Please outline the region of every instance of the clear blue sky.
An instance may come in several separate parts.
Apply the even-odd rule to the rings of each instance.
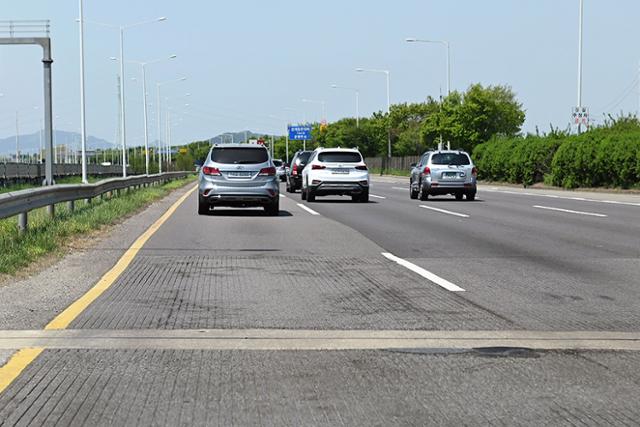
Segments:
[[[453,89],[464,89],[474,82],[511,85],[527,111],[526,131],[547,130],[550,123],[565,128],[576,99],[578,0],[460,0],[348,1],[326,0],[322,2],[283,1],[139,0],[85,0],[85,18],[116,24],[127,24],[164,15],[169,20],[130,30],[126,33],[126,59],[151,60],[175,54],[178,59],[151,67],[149,75],[150,111],[155,111],[155,83],[185,75],[189,80],[165,88],[179,125],[173,130],[175,142],[211,137],[219,132],[249,129],[262,132],[282,132],[285,125],[267,117],[271,115],[301,120],[304,111],[309,119],[319,119],[321,106],[301,103],[302,98],[326,100],[328,120],[354,115],[354,95],[329,88],[332,83],[361,88],[361,114],[368,115],[385,107],[384,76],[354,72],[356,66],[391,69],[391,102],[416,102],[445,91],[445,52],[441,46],[404,43],[407,36],[451,41]],[[640,27],[640,3],[636,0],[585,0],[584,101],[596,118],[608,110],[635,112],[638,107],[638,89],[629,89],[638,74]],[[1,19],[51,19],[54,58],[54,110],[58,129],[79,130],[79,62],[76,0],[2,0]],[[15,109],[21,111],[21,133],[38,130],[42,95],[40,48],[0,46],[0,138],[14,134]],[[117,123],[116,63],[108,59],[118,54],[117,31],[86,24],[87,125],[89,134],[113,141]],[[128,137],[132,145],[142,143],[142,94],[139,66],[126,65]],[[151,138],[155,138],[155,123],[151,124]]]

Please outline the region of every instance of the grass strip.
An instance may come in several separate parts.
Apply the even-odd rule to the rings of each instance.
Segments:
[[[184,179],[175,180],[160,186],[149,187],[131,191],[109,199],[96,198],[88,205],[84,200],[75,202],[75,212],[70,212],[65,203],[56,205],[56,215],[54,219],[49,218],[45,208],[34,210],[28,213],[29,230],[21,236],[18,232],[16,217],[0,220],[0,274],[14,274],[20,270],[29,266],[43,256],[61,252],[65,247],[65,243],[75,238],[109,225],[114,224],[123,218],[136,212],[153,202],[167,195],[173,190],[177,189],[195,180],[195,175]]]

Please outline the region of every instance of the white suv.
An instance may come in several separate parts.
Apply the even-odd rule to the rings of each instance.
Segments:
[[[332,195],[350,195],[353,201],[365,203],[369,202],[369,175],[367,167],[360,152],[356,149],[328,148],[318,148],[311,155],[306,166],[302,172],[302,199],[311,202],[315,201],[315,196]]]

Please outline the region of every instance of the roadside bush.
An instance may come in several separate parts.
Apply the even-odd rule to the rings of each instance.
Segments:
[[[529,185],[540,182],[566,188],[589,187],[618,187],[623,188],[638,187],[640,183],[640,123],[634,118],[624,118],[619,121],[578,135],[568,135],[555,132],[546,136],[530,136],[511,138],[496,138],[478,146],[473,153],[474,159],[479,169],[479,177],[484,180],[499,181]]]
[[[640,129],[629,131],[619,132],[614,129],[598,129],[591,132],[569,138],[561,145],[553,159],[551,172],[553,176],[553,184],[567,188],[586,187],[613,187],[628,188],[637,186],[640,182]]]
[[[473,152],[474,160],[478,167],[480,178],[493,181],[503,181],[513,183],[521,183],[527,185],[543,181],[546,174],[550,173],[553,156],[562,141],[556,137],[548,137],[528,136],[513,138],[497,138],[478,146]]]

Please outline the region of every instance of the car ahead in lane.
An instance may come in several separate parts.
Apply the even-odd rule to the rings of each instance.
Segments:
[[[305,167],[311,154],[314,153],[311,151],[301,151],[296,152],[287,171],[286,178],[286,191],[292,193],[297,190],[302,188],[302,171]]]
[[[274,166],[276,167],[276,175],[279,179],[281,181],[286,181],[286,173],[288,168],[287,167],[286,163],[280,159],[273,159]]]
[[[244,144],[219,144],[212,147],[199,173],[199,188],[198,213],[202,215],[207,213],[216,206],[243,207],[263,207],[268,215],[277,216],[279,212],[279,185],[275,167],[266,148],[262,145]]]
[[[315,201],[316,196],[335,195],[350,195],[353,201],[365,203],[369,201],[369,175],[367,167],[360,152],[356,149],[328,148],[319,148],[314,151],[302,173],[302,199],[311,202]]]
[[[438,151],[429,151],[423,154],[417,164],[412,164],[410,180],[410,199],[419,199],[425,202],[430,196],[451,194],[455,196],[456,200],[462,200],[464,196],[469,201],[474,201],[477,190],[476,180],[477,170],[467,152],[456,150],[440,150]]]

